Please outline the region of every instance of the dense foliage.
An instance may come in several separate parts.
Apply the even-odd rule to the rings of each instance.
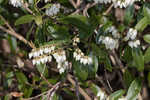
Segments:
[[[150,96],[150,71],[150,32],[149,28],[150,20],[150,0],[0,0],[0,76],[0,100],[13,100],[11,99],[20,100],[149,100]]]

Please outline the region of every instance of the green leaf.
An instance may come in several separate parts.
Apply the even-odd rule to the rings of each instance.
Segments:
[[[11,100],[12,98],[13,97],[9,94],[7,94],[4,96],[4,100]]]
[[[78,61],[73,61],[73,66],[74,70],[73,70],[75,75],[81,80],[86,80],[88,77],[88,72],[86,68],[85,67],[87,66],[85,66]]]
[[[72,15],[68,16],[60,20],[67,24],[72,25],[78,28],[80,33],[79,36],[81,39],[86,39],[92,34],[91,25],[90,25],[87,17],[79,15]]]
[[[26,15],[24,16],[23,16],[16,20],[15,25],[18,25],[28,23],[34,20],[35,17],[32,15]]]
[[[17,45],[17,41],[15,37],[8,35],[7,39],[8,37],[8,40],[11,50],[12,53],[16,53]]]
[[[150,86],[150,72],[148,72],[148,78],[147,76],[148,83],[149,88]]]
[[[40,65],[36,65],[36,67],[40,74],[41,74],[45,77],[48,77],[48,70],[46,64],[38,64]]]
[[[131,48],[128,46],[126,46],[124,50],[124,53],[122,57],[121,58],[122,60],[128,63],[132,61],[132,59],[133,59],[131,55],[132,55],[132,48]],[[120,52],[122,56],[122,49]]]
[[[28,98],[32,95],[33,89],[32,87],[28,87],[24,89],[24,95],[27,99]]]
[[[74,59],[73,64],[74,72],[77,77],[82,80],[86,80],[87,78],[91,78],[95,77],[98,69],[98,60],[96,56],[95,56],[91,53],[90,57],[92,57],[93,61],[93,63],[89,65],[87,63],[86,65],[82,64],[78,61],[75,61]]]
[[[106,56],[105,58],[104,65],[105,63],[105,67],[108,71],[112,72],[112,68],[110,59]]]
[[[125,91],[123,90],[120,90],[116,91],[109,96],[109,100],[117,100],[124,95]]]
[[[126,100],[136,100],[136,99],[138,95],[141,90],[141,80],[139,79],[135,79],[131,84],[128,90],[126,98],[128,99]]]
[[[146,63],[150,62],[150,46],[146,51],[144,55],[144,62]]]
[[[24,74],[24,73],[18,71],[14,74],[16,74],[17,79],[19,83],[24,84],[28,82],[27,78]]]
[[[135,29],[139,31],[143,31],[147,26],[149,24],[149,20],[148,17],[145,17],[143,18],[136,24]]]
[[[5,22],[0,16],[0,25],[4,25],[5,23]]]
[[[36,23],[38,26],[42,24],[43,23],[42,16],[38,15],[40,16],[36,16],[34,19]],[[31,19],[31,21],[32,21],[32,20]]]
[[[150,18],[150,9],[147,7],[143,7],[143,10],[144,16]]]
[[[130,85],[133,80],[133,78],[134,78],[130,72],[126,69],[123,75],[123,78],[126,86],[128,89]]]
[[[135,66],[139,71],[143,71],[144,69],[144,57],[141,50],[138,48],[133,48],[132,51],[133,60],[135,64]]]
[[[127,25],[129,25],[133,18],[134,14],[134,5],[130,5],[132,6],[128,6],[125,10],[124,23]]]
[[[46,4],[43,8],[42,6],[41,10],[48,8],[49,8],[53,5],[51,4],[47,3],[49,4]]]
[[[143,35],[145,36],[143,37],[145,42],[150,43],[150,35],[149,34],[145,34],[147,35]]]
[[[58,25],[53,25],[55,26],[49,26],[48,25],[47,30],[53,38],[58,39],[63,39],[61,40],[65,39],[69,39],[70,37],[69,31],[68,27],[64,26],[60,25],[62,26]]]

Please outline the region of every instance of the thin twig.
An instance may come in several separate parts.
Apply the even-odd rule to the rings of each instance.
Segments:
[[[29,5],[26,1],[26,3],[24,3],[22,7],[27,10],[30,14],[35,15],[32,11],[32,10],[28,8],[28,4]]]
[[[18,33],[15,32],[15,31],[10,25],[3,17],[3,16],[0,15],[0,18],[4,21],[5,25],[10,29],[6,29],[5,27],[1,26],[0,27],[1,30],[15,37],[26,44],[28,44],[31,48],[35,48],[34,44],[33,43],[28,41],[22,36]]]
[[[114,57],[116,62],[119,66],[120,67],[122,72],[124,73],[125,72],[125,68],[121,61],[116,53],[116,51],[114,50],[112,50],[112,54]]]
[[[24,99],[22,100],[38,100],[36,99],[48,93],[51,93],[52,91],[56,91],[59,87],[61,83],[62,82],[59,82],[57,83],[50,89],[49,90],[42,93],[36,96],[30,98]]]
[[[73,7],[77,9],[77,6],[74,0],[69,0],[69,1],[73,6]]]
[[[83,15],[89,17],[88,12],[87,12],[89,8],[90,8],[96,5],[98,3],[91,3],[93,4],[90,3],[89,2],[83,10]]]
[[[76,89],[76,92],[77,100],[80,100],[79,91],[79,86],[77,78],[75,76],[75,80],[76,86],[75,85]]]
[[[76,2],[77,7],[79,7],[81,3],[81,0],[77,0],[77,4]]]
[[[104,14],[105,15],[107,15],[111,10],[113,6],[113,4],[111,4],[109,8],[108,8]]]
[[[79,92],[82,93],[80,94],[84,96],[85,100],[92,100],[83,89],[79,86]],[[72,78],[72,75],[68,74],[67,77],[68,81],[74,86],[75,86],[75,82]]]
[[[0,29],[5,32],[15,37],[26,44],[28,44],[31,48],[35,48],[35,46],[24,38],[24,37],[14,31],[9,30],[2,26],[0,26]]]
[[[110,90],[103,80],[103,78],[97,75],[96,76],[96,80],[97,80],[102,84],[106,91],[106,92],[110,94],[111,93]]]

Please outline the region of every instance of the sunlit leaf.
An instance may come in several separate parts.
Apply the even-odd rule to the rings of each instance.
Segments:
[[[16,20],[15,25],[18,25],[28,23],[34,20],[35,17],[32,15],[25,15]]]
[[[128,99],[126,100],[136,100],[136,99],[138,95],[141,90],[141,81],[139,79],[135,79],[131,84],[128,90],[126,98]]]

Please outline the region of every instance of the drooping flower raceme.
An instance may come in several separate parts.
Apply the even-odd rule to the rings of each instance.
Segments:
[[[57,67],[59,71],[60,75],[61,74],[68,68],[69,64],[69,62],[65,59],[67,59],[66,56],[66,54],[64,50],[56,50],[56,47],[53,45],[46,45],[44,46],[43,46],[39,48],[33,49],[31,53],[29,53],[29,58],[33,58],[32,62],[34,66],[35,65],[44,64],[44,63],[51,62],[52,60],[52,56],[54,57],[57,63]]]
[[[129,39],[134,40],[136,38],[137,34],[137,30],[136,30],[132,28],[131,27],[127,33],[127,36],[125,37],[125,41],[128,41]]]
[[[127,98],[123,97],[121,98],[117,99],[119,100],[127,100]]]
[[[115,38],[119,39],[120,37],[120,35],[118,31],[115,27],[116,26],[110,26],[112,27],[108,27],[106,30],[106,32],[109,32],[113,34],[111,35]]]
[[[80,40],[76,35],[73,39],[73,45],[76,46],[78,45],[76,44],[80,42]]]
[[[94,0],[95,3],[103,3],[108,4],[106,3],[111,3],[111,0]]]
[[[88,64],[89,65],[93,63],[92,57],[86,56],[84,54],[78,47],[73,54],[73,58],[74,57],[76,61],[81,61],[79,62],[85,65]]]
[[[66,72],[64,71],[68,68],[69,64],[67,60],[66,59],[66,54],[64,50],[61,50],[53,54],[53,56],[55,59],[57,63],[57,67],[59,70],[60,75],[61,73]]]
[[[137,48],[140,45],[140,40],[136,40],[136,36],[137,36],[137,30],[136,29],[130,28],[129,31],[127,32],[127,36],[124,39],[125,41],[128,41],[128,44],[131,48],[134,48],[134,47]],[[129,41],[128,40],[129,40]]]
[[[23,3],[23,0],[9,0],[9,3],[15,7],[21,7]]]
[[[52,58],[51,53],[52,52],[55,50],[55,46],[53,45],[50,46],[46,45],[44,46],[43,46],[39,48],[34,49],[30,52],[32,53],[29,53],[29,57],[30,59],[33,58],[32,62],[33,64],[33,65],[42,63],[43,64],[47,62],[51,62]]]
[[[46,13],[47,16],[53,16],[57,14],[60,10],[60,4],[54,4],[49,8],[47,8],[45,13]]]
[[[138,40],[134,40],[136,41],[129,41],[128,44],[131,48],[135,47],[136,48],[140,45],[140,41]]]
[[[106,3],[104,4],[111,3],[112,2],[114,7],[117,8],[118,7],[122,8],[126,8],[127,6],[131,5],[136,1],[141,1],[139,0],[94,0],[95,3]]]
[[[108,49],[112,50],[116,48],[117,49],[119,45],[118,40],[112,38],[107,36],[108,37],[103,38],[105,39],[101,41],[103,42],[101,43],[105,44],[106,48],[107,49]]]
[[[105,92],[100,89],[99,90],[97,94],[97,97],[99,97],[99,100],[106,100],[108,96],[107,96]]]

